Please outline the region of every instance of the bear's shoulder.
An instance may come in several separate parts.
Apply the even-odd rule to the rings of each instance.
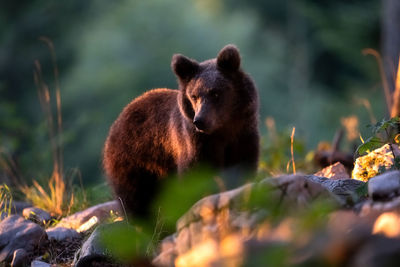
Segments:
[[[133,100],[136,101],[143,101],[144,99],[151,98],[158,98],[173,97],[177,96],[178,92],[178,90],[166,88],[158,88],[147,91],[140,96]]]
[[[178,94],[178,90],[165,88],[157,88],[146,92],[138,97],[131,101],[131,103],[126,106],[126,109],[139,108],[144,108],[155,107],[159,105],[164,105],[168,103],[169,106],[174,105],[176,105],[176,99]]]

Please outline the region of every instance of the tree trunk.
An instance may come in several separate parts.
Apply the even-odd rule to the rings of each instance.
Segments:
[[[383,3],[382,34],[383,61],[386,76],[389,86],[391,92],[395,91],[395,82],[396,74],[400,52],[400,0],[383,0],[382,3]]]
[[[383,62],[385,74],[387,82],[389,89],[393,96],[392,103],[392,107],[390,111],[391,117],[400,116],[400,86],[396,86],[396,82],[397,68],[399,63],[400,49],[400,0],[382,0],[383,7],[382,22],[382,42]]]

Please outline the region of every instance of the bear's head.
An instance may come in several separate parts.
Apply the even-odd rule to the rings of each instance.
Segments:
[[[233,45],[227,45],[218,53],[217,58],[209,60],[199,63],[180,54],[173,55],[171,66],[178,79],[179,87],[178,102],[181,113],[192,123],[197,131],[206,134],[211,134],[219,130],[230,129],[237,119],[242,116],[250,116],[254,114],[258,104],[256,90],[249,76],[244,73],[240,67],[241,60],[238,49]]]

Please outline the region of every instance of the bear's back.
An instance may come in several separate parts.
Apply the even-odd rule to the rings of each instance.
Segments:
[[[177,90],[165,89],[154,89],[143,94],[135,99],[126,106],[111,127],[104,149],[104,165],[106,173],[110,177],[114,177],[123,175],[127,175],[126,171],[133,168],[141,167],[161,175],[165,174],[165,168],[170,166],[157,166],[161,163],[165,163],[162,165],[172,165],[172,160],[168,154],[164,143],[166,131],[167,131],[170,117],[174,109],[178,109],[177,104]]]

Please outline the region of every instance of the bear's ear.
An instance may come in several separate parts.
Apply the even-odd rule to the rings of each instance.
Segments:
[[[235,71],[239,69],[241,60],[240,57],[239,51],[236,46],[232,45],[227,45],[218,53],[217,60],[217,65],[219,69],[230,71]]]
[[[199,68],[199,64],[194,60],[188,58],[180,54],[174,54],[172,58],[171,65],[172,69],[178,78],[182,80],[188,80],[194,76],[197,72]]]

